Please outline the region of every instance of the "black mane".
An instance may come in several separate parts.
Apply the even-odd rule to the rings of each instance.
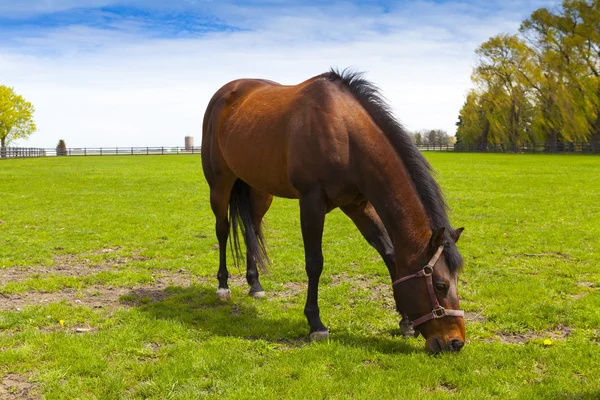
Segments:
[[[441,227],[446,227],[445,254],[447,266],[451,272],[456,272],[463,265],[463,260],[450,236],[454,231],[448,220],[447,213],[448,207],[440,188],[433,176],[433,169],[410,138],[401,125],[395,118],[390,108],[378,87],[364,78],[362,73],[346,69],[341,72],[332,68],[328,73],[321,75],[332,82],[340,82],[346,86],[387,137],[404,163],[411,177],[418,194],[431,222],[431,227],[433,231]]]

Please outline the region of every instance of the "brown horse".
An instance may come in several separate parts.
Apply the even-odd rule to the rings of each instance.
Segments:
[[[309,322],[311,339],[328,338],[328,331],[320,319],[318,303],[318,286],[323,267],[322,238],[325,215],[337,206],[354,222],[364,237],[381,255],[389,271],[398,311],[403,315],[401,326],[406,334],[410,321],[414,321],[415,330],[426,338],[426,346],[432,353],[444,350],[457,351],[465,344],[465,330],[457,292],[457,274],[463,262],[455,244],[463,230],[450,228],[442,194],[431,174],[430,166],[396,120],[375,86],[356,72],[339,72],[332,70],[294,86],[287,86],[264,80],[242,79],[230,82],[217,91],[209,103],[203,121],[202,162],[205,176],[209,184],[211,205],[216,218],[216,232],[220,247],[219,286],[217,294],[222,300],[230,299],[225,245],[232,229],[234,258],[238,263],[242,253],[238,233],[240,228],[246,244],[247,280],[250,286],[250,295],[258,297],[264,295],[257,268],[268,265],[261,228],[261,222],[274,196],[299,199],[308,286],[305,314]]]

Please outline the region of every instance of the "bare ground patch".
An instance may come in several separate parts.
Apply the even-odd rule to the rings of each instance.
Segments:
[[[487,319],[485,315],[483,315],[484,311],[473,311],[471,312],[465,312],[465,320],[471,322],[475,322],[482,323],[487,321]]]
[[[591,288],[595,288],[596,286],[596,284],[592,282],[587,282],[583,281],[581,282],[577,282],[577,285],[582,287]]]
[[[456,386],[445,382],[443,382],[436,386],[437,387],[423,389],[426,392],[430,392],[428,393],[435,392],[453,393],[457,392],[457,390]]]
[[[115,287],[107,285],[92,285],[80,290],[68,288],[56,292],[46,293],[33,291],[15,294],[0,294],[0,310],[18,310],[26,306],[35,305],[41,305],[63,301],[75,306],[85,306],[93,308],[111,308],[128,303],[119,302],[122,296],[128,296],[141,299],[146,302],[160,301],[169,295],[163,290],[170,286],[187,287],[193,284],[204,284],[209,282],[209,278],[192,276],[185,270],[174,271],[162,270],[153,270],[154,281],[150,284],[127,287]]]
[[[37,399],[41,399],[41,396],[37,392],[33,384],[29,382],[27,376],[12,373],[4,376],[0,384],[0,399],[6,400],[21,399],[30,400]]]
[[[345,283],[349,284],[351,293],[356,293],[360,291],[368,291],[367,299],[378,302],[395,309],[392,291],[389,284],[382,283],[376,278],[363,275],[355,275],[353,276],[343,273],[330,276],[331,280],[331,286],[337,286]],[[274,297],[292,298],[293,297],[305,295],[307,290],[307,282],[287,282],[283,284],[284,289],[272,292]],[[328,284],[322,283],[319,288],[325,288]]]
[[[500,342],[508,344],[525,344],[532,340],[541,339],[550,339],[559,340],[567,338],[572,332],[574,328],[567,327],[562,325],[558,325],[552,330],[540,333],[541,332],[532,332],[517,334],[497,333],[497,336]]]
[[[280,291],[274,291],[273,295],[276,297],[291,298],[306,292],[307,287],[307,283],[291,282],[287,282],[283,284],[284,290]]]
[[[101,262],[93,261],[73,254],[58,255],[54,257],[54,264],[50,266],[34,266],[5,268],[0,270],[0,284],[5,284],[9,282],[18,282],[26,280],[30,278],[48,274],[81,277],[96,274],[103,271],[114,271],[128,263],[134,261],[145,261],[149,259],[141,256],[135,253],[129,257],[117,257],[100,261]],[[101,249],[92,254],[104,254],[116,251],[115,249]]]
[[[566,254],[559,252],[544,252],[540,253],[523,253],[522,256],[528,257],[550,257],[568,259],[572,257],[568,254]],[[516,257],[518,257],[522,255],[516,255]]]

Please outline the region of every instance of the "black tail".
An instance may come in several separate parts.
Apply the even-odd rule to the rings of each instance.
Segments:
[[[244,260],[239,237],[239,231],[241,231],[245,241],[248,256],[253,258],[261,271],[267,271],[270,263],[266,250],[265,241],[262,231],[262,226],[255,232],[252,222],[252,215],[250,199],[250,186],[238,178],[232,189],[229,206],[230,237],[234,263],[238,269]]]

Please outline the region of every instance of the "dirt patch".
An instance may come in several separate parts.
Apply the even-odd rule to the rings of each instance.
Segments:
[[[118,257],[97,262],[74,255],[70,254],[54,256],[54,264],[50,266],[18,267],[5,268],[0,270],[0,286],[10,282],[17,282],[24,281],[31,278],[49,274],[54,275],[61,275],[77,277],[82,277],[96,274],[105,271],[116,271],[126,264],[133,261],[146,261],[148,258],[140,256],[135,252],[131,257]],[[104,254],[116,251],[116,249],[109,248],[98,250],[92,254]]]
[[[21,399],[29,400],[36,399],[41,399],[41,395],[38,395],[33,384],[29,382],[27,377],[19,374],[8,374],[2,378],[0,385],[0,399],[6,400]]]
[[[596,286],[596,284],[592,282],[577,282],[577,285],[583,287],[591,288],[595,288]]]
[[[130,287],[116,287],[104,285],[92,285],[80,290],[69,288],[59,291],[50,293],[36,292],[28,292],[16,294],[1,294],[0,299],[0,310],[19,310],[25,306],[36,305],[42,305],[56,302],[65,301],[74,306],[85,306],[93,308],[113,308],[120,305],[136,305],[149,302],[160,301],[169,295],[163,290],[170,286],[187,287],[193,284],[205,284],[214,280],[204,277],[191,276],[187,271],[181,270],[177,271],[153,270],[154,282],[149,284]],[[127,296],[133,299],[130,303],[120,301],[121,296]]]
[[[566,254],[558,252],[544,252],[540,253],[524,253],[521,255],[528,257],[551,257],[569,259],[571,256],[568,254]],[[517,257],[520,255],[516,255]]]
[[[394,310],[396,309],[395,302],[393,296],[393,292],[389,283],[382,283],[379,279],[372,277],[362,275],[350,276],[346,274],[340,274],[333,277],[333,284],[335,285],[344,282],[349,282],[351,286],[350,292],[355,293],[360,290],[368,291],[367,299],[379,303],[380,303],[385,307]]]
[[[47,267],[14,267],[0,270],[0,286],[10,282],[18,282],[44,275],[61,275],[79,277],[91,275],[111,269],[104,266],[94,265],[85,265],[70,266],[61,264]]]
[[[390,285],[381,283],[378,279],[363,275],[350,276],[343,273],[330,276],[331,280],[331,286],[336,286],[347,283],[350,287],[350,292],[355,293],[361,290],[368,291],[367,299],[388,305],[395,309],[392,292]],[[307,290],[307,282],[288,282],[283,284],[284,289],[272,292],[274,297],[292,298],[301,295],[305,295]],[[326,283],[322,283],[320,287],[325,287]],[[350,301],[353,301],[351,297]]]
[[[455,393],[457,390],[455,386],[451,384],[444,382],[440,383],[440,384],[433,388],[428,388],[424,390],[427,392],[436,392]]]
[[[497,336],[502,343],[511,344],[525,344],[532,340],[545,339],[550,339],[559,340],[564,339],[569,336],[573,332],[573,328],[568,327],[561,325],[559,325],[550,331],[545,332],[541,333],[537,332],[532,332],[520,334],[514,334],[498,333]]]
[[[276,291],[272,294],[277,297],[291,298],[299,295],[306,292],[307,288],[307,283],[291,282],[287,282],[283,284],[284,290],[280,291]]]
[[[469,322],[475,322],[482,323],[488,320],[487,319],[483,314],[483,311],[476,311],[474,312],[465,312],[465,320]]]

